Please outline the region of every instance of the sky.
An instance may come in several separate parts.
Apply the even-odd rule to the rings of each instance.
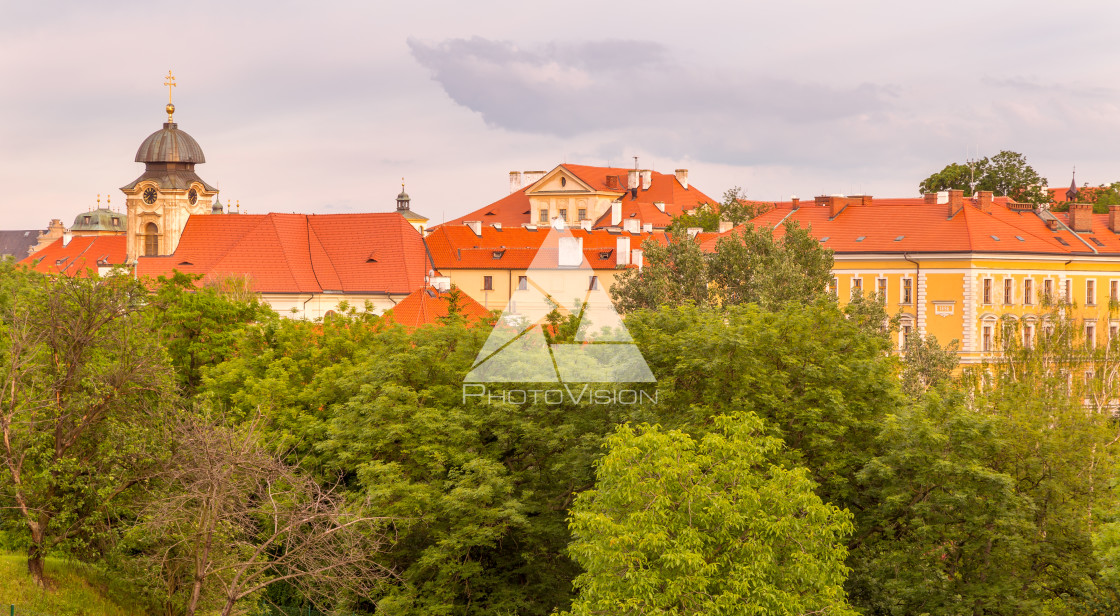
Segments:
[[[208,160],[196,172],[247,213],[284,212],[321,213],[392,211],[403,176],[414,209],[438,224],[508,195],[510,170],[549,170],[562,163],[638,166],[664,172],[687,167],[691,183],[717,199],[728,188],[740,186],[751,199],[772,200],[828,194],[917,195],[918,182],[949,163],[1016,150],[1053,186],[1068,186],[1075,166],[1079,185],[1120,181],[1120,47],[1114,40],[1120,2],[957,1],[611,2],[313,2],[286,0],[218,2],[0,0],[0,229],[43,229],[53,217],[70,224],[75,216],[111,198],[114,209],[124,205],[120,188],[142,174],[143,166],[133,161],[138,145],[166,120],[164,75],[174,71],[175,122],[199,142]]]

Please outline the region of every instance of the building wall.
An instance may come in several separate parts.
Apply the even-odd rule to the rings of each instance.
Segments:
[[[1067,279],[1070,285],[1072,317],[1095,326],[1095,339],[1099,345],[1120,334],[1120,261],[1105,257],[1085,257],[1071,260],[1060,256],[908,255],[922,267],[898,257],[873,258],[837,255],[833,272],[840,304],[851,302],[854,278],[862,278],[865,294],[877,291],[876,278],[887,280],[887,314],[902,316],[901,324],[910,326],[923,335],[933,335],[942,344],[959,341],[959,354],[963,363],[976,363],[999,355],[1001,322],[1018,323],[1017,335],[1022,342],[1026,325],[1034,327],[1032,335],[1037,336],[1051,308],[1043,296],[1049,279],[1054,300],[1064,299]],[[911,279],[914,289],[911,303],[902,303],[902,288],[904,279]],[[1026,280],[1031,280],[1030,299],[1025,296]],[[1006,281],[1010,281],[1010,298],[1005,297]],[[1093,283],[1093,298],[1088,295],[1089,281]],[[1112,296],[1115,281],[1117,298]]]
[[[312,320],[322,319],[329,311],[339,311],[339,305],[344,301],[359,311],[364,311],[366,302],[372,303],[374,314],[382,314],[405,298],[408,294],[299,294],[261,293],[262,300],[270,305],[282,317]]]
[[[518,290],[519,276],[528,276],[526,269],[453,269],[441,268],[440,273],[450,279],[452,283],[488,310],[505,310],[511,299],[520,300],[522,311],[531,308],[530,298],[534,293]],[[580,296],[588,290],[588,277],[593,275],[598,277],[598,283],[602,289],[609,290],[614,283],[619,270],[611,269],[586,270],[560,270],[569,277],[563,284],[545,283],[549,287],[555,289],[558,285],[563,289],[553,292],[566,293],[571,290],[572,298],[563,298],[564,301]],[[491,289],[486,288],[485,280],[487,276],[491,277]]]

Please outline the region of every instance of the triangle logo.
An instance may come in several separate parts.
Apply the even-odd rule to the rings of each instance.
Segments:
[[[654,377],[591,266],[584,257],[582,242],[557,221],[548,234],[476,359],[464,382],[477,383],[518,382],[567,383],[609,383],[656,382]],[[544,331],[553,326],[549,317],[556,314],[576,316],[578,327],[572,343],[549,343]]]

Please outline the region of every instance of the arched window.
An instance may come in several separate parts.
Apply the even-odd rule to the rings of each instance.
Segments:
[[[144,243],[145,247],[144,254],[146,256],[157,256],[159,253],[158,228],[156,224],[150,222],[145,227],[145,232]]]

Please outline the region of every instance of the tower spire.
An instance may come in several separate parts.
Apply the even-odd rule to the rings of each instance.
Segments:
[[[173,114],[175,110],[175,107],[172,102],[172,88],[176,87],[175,78],[173,75],[171,70],[169,69],[164,85],[168,87],[169,91],[169,101],[166,107],[166,110],[168,114],[168,123],[173,123]]]

